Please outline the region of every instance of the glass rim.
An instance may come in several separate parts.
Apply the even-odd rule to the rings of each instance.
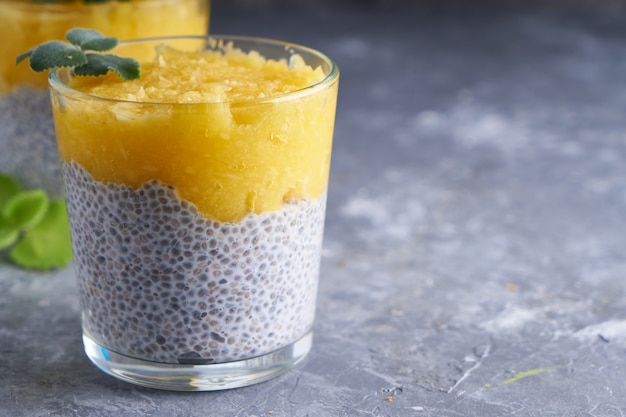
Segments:
[[[48,78],[49,88],[65,96],[82,97],[105,102],[109,101],[113,103],[129,103],[148,106],[152,105],[187,106],[214,104],[234,104],[272,102],[285,101],[312,94],[317,90],[329,87],[338,81],[340,71],[335,61],[323,53],[313,48],[296,43],[265,37],[238,35],[230,35],[210,34],[208,35],[183,35],[140,38],[120,41],[115,48],[134,44],[189,40],[202,40],[209,44],[213,42],[236,42],[233,46],[237,49],[237,42],[247,42],[278,47],[287,51],[293,49],[295,53],[304,52],[320,59],[329,65],[329,71],[322,79],[293,91],[260,98],[227,100],[223,101],[206,101],[185,103],[158,101],[143,101],[129,100],[107,97],[85,92],[71,87],[56,76],[58,71],[68,72],[72,68],[54,68],[49,71]]]

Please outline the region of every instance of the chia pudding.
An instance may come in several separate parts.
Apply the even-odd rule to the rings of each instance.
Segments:
[[[118,353],[154,362],[198,364],[230,362],[267,354],[297,341],[311,330],[314,317],[326,198],[326,193],[313,201],[304,199],[286,202],[281,210],[248,216],[236,223],[218,222],[205,218],[193,204],[179,199],[174,187],[155,180],[144,184],[140,189],[95,180],[76,162],[62,163],[72,235],[75,264],[83,310],[83,325],[85,333],[99,344]]]

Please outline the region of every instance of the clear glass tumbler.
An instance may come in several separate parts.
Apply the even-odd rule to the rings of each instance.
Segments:
[[[207,82],[205,67],[191,63],[201,86],[212,90],[198,100],[199,91],[176,91],[176,102],[148,98],[146,103],[135,100],[136,96],[164,87],[145,85],[129,99],[110,98],[82,91],[69,70],[52,71],[50,78],[53,113],[70,218],[75,268],[82,306],[83,338],[87,355],[102,370],[121,379],[151,388],[207,391],[239,387],[263,381],[287,371],[304,358],[311,348],[339,75],[337,65],[319,51],[282,41],[234,36],[164,38],[123,42],[113,53],[125,56],[159,50],[158,65],[168,66],[172,57],[190,51],[216,51],[245,66],[265,65],[270,74],[274,65],[289,67],[281,82],[290,83],[291,68],[311,67],[318,77],[292,91],[257,94],[224,100],[222,94],[249,82],[235,75],[242,69],[223,66]],[[178,79],[159,76],[160,83],[178,85]],[[277,80],[252,79],[253,83],[273,85]]]
[[[141,0],[85,2],[81,0],[69,1],[0,0],[0,149],[0,172],[12,174],[27,188],[42,188],[55,197],[62,196],[63,188],[58,163],[58,155],[52,129],[52,117],[47,86],[47,74],[32,72],[25,62],[16,67],[15,60],[18,55],[44,42],[52,40],[64,40],[67,30],[77,27],[97,29],[108,36],[114,36],[122,40],[143,37],[181,35],[208,35],[210,0]]]

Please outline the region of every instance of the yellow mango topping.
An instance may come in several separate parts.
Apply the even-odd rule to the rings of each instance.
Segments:
[[[31,2],[30,0],[2,1],[0,16],[0,95],[9,93],[15,88],[23,86],[45,90],[47,86],[47,73],[36,73],[28,69],[25,64],[16,67],[15,60],[18,55],[44,42],[52,40],[64,40],[66,31],[75,27],[95,29],[109,36],[114,36],[121,40],[149,37],[176,35],[206,35],[208,30],[209,16],[209,0],[147,0],[113,1],[97,3],[85,3],[81,1],[56,3]]]
[[[71,87],[94,95],[122,100],[159,103],[209,103],[243,101],[273,97],[301,89],[320,81],[325,77],[321,68],[314,69],[306,65],[299,55],[293,55],[290,62],[271,60],[267,60],[255,51],[247,53],[226,44],[226,54],[216,51],[207,51],[199,53],[187,53],[162,45],[157,48],[157,58],[152,62],[146,62],[141,65],[141,78],[129,81],[123,80],[110,72],[105,82],[101,77],[77,77],[72,80]]]
[[[337,85],[310,87],[326,77],[322,71],[305,65],[300,57],[294,55],[290,62],[267,60],[255,52],[245,53],[235,49],[218,52],[184,53],[161,47],[158,56],[153,62],[142,63],[140,80],[123,81],[114,74],[100,77],[75,77],[70,84],[72,88],[97,96],[127,101],[104,100],[91,96],[76,101],[64,97],[53,100],[60,157],[67,162],[76,161],[98,181],[125,184],[135,189],[154,179],[175,187],[180,198],[194,204],[206,218],[223,222],[237,222],[248,214],[279,210],[285,202],[294,199],[315,199],[326,191],[330,163]]]

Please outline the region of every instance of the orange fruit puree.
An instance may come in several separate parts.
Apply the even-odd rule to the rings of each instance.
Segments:
[[[254,52],[246,53],[231,48],[221,52],[184,53],[161,47],[158,59],[142,64],[140,80],[124,81],[113,74],[101,77],[75,77],[71,82],[72,88],[94,95],[130,101],[101,100],[91,96],[76,101],[61,99],[53,104],[60,156],[66,162],[76,161],[98,181],[125,184],[136,189],[146,182],[155,179],[175,187],[180,198],[194,204],[206,218],[223,222],[237,222],[247,215],[279,210],[285,202],[294,199],[315,199],[326,191],[329,171],[337,89],[337,83],[305,89],[326,77],[321,70],[306,66],[297,55],[290,62],[267,60]],[[284,94],[304,89],[290,96]]]
[[[33,3],[29,0],[5,0],[0,2],[1,11],[0,16],[0,94],[9,94],[14,87],[27,86],[45,90],[47,86],[47,74],[33,72],[24,67],[15,65],[15,58],[20,54],[44,42],[52,40],[64,40],[66,31],[74,27],[81,27],[99,30],[108,36],[114,36],[122,40],[159,36],[180,35],[206,35],[208,30],[209,14],[209,2],[205,0],[147,0],[113,1],[86,4],[80,1],[57,3]]]

